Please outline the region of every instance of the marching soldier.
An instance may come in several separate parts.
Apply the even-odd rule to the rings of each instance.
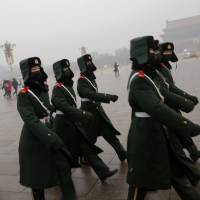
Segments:
[[[81,110],[77,108],[76,99],[75,93],[73,87],[73,80],[74,74],[70,68],[70,64],[67,59],[63,59],[53,64],[53,68],[55,76],[57,83],[53,90],[52,95],[52,102],[56,109],[56,116],[54,126],[55,131],[63,140],[74,158],[74,159],[78,160],[79,156],[83,156],[87,160],[94,170],[102,182],[109,177],[113,176],[118,170],[110,170],[107,166],[97,155],[97,153],[101,153],[103,151],[97,147],[90,142],[83,127],[81,123],[83,123],[88,120],[91,122],[92,118],[92,114],[88,112]]]
[[[120,135],[119,131],[115,129],[110,120],[106,114],[101,104],[101,103],[105,103],[116,102],[119,96],[115,95],[107,94],[103,93],[99,93],[96,81],[95,82],[96,77],[94,73],[95,69],[96,71],[96,66],[93,64],[91,55],[87,54],[77,59],[79,60],[78,61],[78,65],[80,69],[81,75],[78,81],[78,83],[77,87],[78,93],[81,98],[81,109],[92,113],[94,117],[94,123],[90,124],[86,125],[86,129],[89,134],[90,139],[94,144],[96,141],[98,136],[103,136],[103,137],[115,150],[121,162],[123,162],[126,158],[126,152],[116,135]]]
[[[167,189],[173,186],[182,199],[196,200],[200,198],[200,194],[191,184],[185,175],[180,166],[175,153],[169,143],[168,132],[167,128],[171,128],[177,131],[177,134],[184,135],[196,135],[200,133],[200,127],[182,116],[166,105],[164,103],[165,100],[153,80],[157,74],[153,64],[156,59],[155,46],[152,35],[131,40],[131,47],[130,52],[133,70],[130,77],[128,85],[129,97],[128,96],[129,103],[132,109],[132,120],[129,132],[127,147],[128,171],[127,181],[129,185],[129,200],[143,200],[147,196],[149,191],[155,191],[161,189]]]
[[[40,58],[36,57],[32,57],[21,61],[20,63],[20,67],[24,83],[24,88],[22,88],[18,96],[17,103],[17,109],[24,123],[21,134],[19,145],[20,182],[22,185],[32,188],[32,192],[34,200],[45,200],[44,189],[54,186],[60,185],[63,193],[63,200],[75,200],[76,198],[75,192],[71,176],[71,164],[76,165],[75,161],[72,158],[71,154],[69,153],[61,139],[50,129],[46,125],[48,122],[49,113],[55,109],[50,105],[48,93],[48,85],[45,83],[47,76],[42,67]]]
[[[195,96],[189,94],[182,90],[176,86],[172,76],[171,71],[172,68],[170,63],[168,62],[176,62],[179,60],[178,59],[174,51],[174,47],[173,43],[166,42],[159,45],[159,47],[161,54],[161,60],[157,67],[158,67],[158,70],[164,78],[165,80],[169,85],[169,90],[181,96],[189,101],[192,101],[195,106],[198,104],[198,98]],[[182,140],[182,143],[185,149],[186,148],[188,150],[193,161],[197,161],[200,156],[200,152],[197,148],[197,147],[191,138],[186,139],[188,140]],[[177,112],[179,112],[178,109]]]

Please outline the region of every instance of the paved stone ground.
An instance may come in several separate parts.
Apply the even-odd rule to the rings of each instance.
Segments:
[[[0,113],[1,111],[0,120],[0,200],[30,200],[31,199],[30,189],[23,187],[19,185],[18,145],[22,123],[22,122],[16,110],[16,98],[6,99],[2,97],[2,93],[0,90]],[[73,178],[76,188],[79,200],[125,200],[127,196],[127,186],[126,182],[127,164],[121,164],[115,154],[112,148],[104,141],[100,138],[97,144],[105,150],[101,155],[101,156],[110,168],[119,168],[119,173],[108,180],[105,184],[101,184],[91,168],[85,167],[81,169],[77,169],[73,170]],[[111,68],[97,71],[97,78],[100,91],[107,92],[120,95],[119,101],[108,105],[104,105],[104,107],[114,124],[122,133],[120,140],[126,148],[126,140],[130,123],[130,109],[127,102],[127,94],[126,87],[127,81],[130,71],[130,67],[120,67],[120,78],[115,78],[113,70]],[[177,70],[173,71],[177,84],[189,92],[200,97],[199,76],[200,72],[199,65],[200,60],[185,60],[184,62],[180,62]],[[177,200],[179,199],[173,190],[169,190],[167,191],[159,191],[160,199],[165,200]],[[60,193],[58,188],[53,188],[46,191],[47,200],[60,200]],[[200,123],[199,113],[200,115],[200,107],[198,106],[191,114],[186,115],[196,122]],[[200,148],[200,137],[196,137],[195,141]]]

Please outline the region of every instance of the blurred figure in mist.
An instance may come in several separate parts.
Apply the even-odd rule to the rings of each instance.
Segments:
[[[115,77],[119,77],[119,66],[116,61],[114,64],[114,67]]]
[[[13,77],[12,84],[12,85],[14,89],[13,96],[16,95],[17,97],[19,83],[18,82],[15,77],[14,79]]]

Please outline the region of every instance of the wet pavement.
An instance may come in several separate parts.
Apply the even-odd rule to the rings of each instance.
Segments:
[[[0,160],[0,200],[30,200],[32,199],[29,188],[25,188],[19,184],[18,146],[22,122],[16,110],[16,97],[9,99],[2,98],[2,91],[0,91]],[[93,170],[88,167],[84,167],[80,169],[73,169],[72,172],[75,185],[79,200],[125,200],[127,197],[127,186],[126,182],[127,164],[126,162],[121,164],[112,148],[100,137],[97,144],[105,150],[100,156],[112,169],[116,168],[120,169],[118,173],[103,184],[99,181]],[[126,148],[127,135],[130,123],[130,109],[127,102],[127,92],[126,90],[127,80],[130,73],[130,67],[120,67],[120,77],[115,78],[114,73],[112,68],[100,70],[96,73],[100,92],[106,92],[119,95],[119,100],[115,103],[104,105],[106,111],[116,128],[123,134],[119,137],[122,143]],[[173,70],[174,75],[177,85],[200,98],[200,79],[199,81],[200,71],[199,66],[200,60],[185,60],[184,62],[180,62],[177,70]],[[169,190],[167,191],[159,191],[160,199],[165,200],[177,200],[179,199],[173,190]],[[47,200],[60,200],[60,193],[59,188],[55,188],[47,189],[46,194]],[[197,106],[191,114],[187,114],[186,116],[198,123],[200,123],[200,106]],[[196,137],[195,140],[200,149],[200,137]]]

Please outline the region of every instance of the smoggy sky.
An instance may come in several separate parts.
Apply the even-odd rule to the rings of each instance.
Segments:
[[[81,45],[85,45],[88,49],[88,51],[109,52],[113,53],[115,49],[122,47],[129,47],[129,40],[135,37],[143,35],[152,34],[157,38],[165,26],[166,20],[172,20],[196,15],[200,14],[200,0],[1,0],[0,3],[0,43],[2,44],[7,40],[17,45],[14,51],[16,64],[22,59],[32,56],[38,56],[42,59],[43,63],[50,64],[62,58],[67,58],[74,61],[80,54],[80,49]],[[0,48],[0,63],[5,63],[3,51]]]

